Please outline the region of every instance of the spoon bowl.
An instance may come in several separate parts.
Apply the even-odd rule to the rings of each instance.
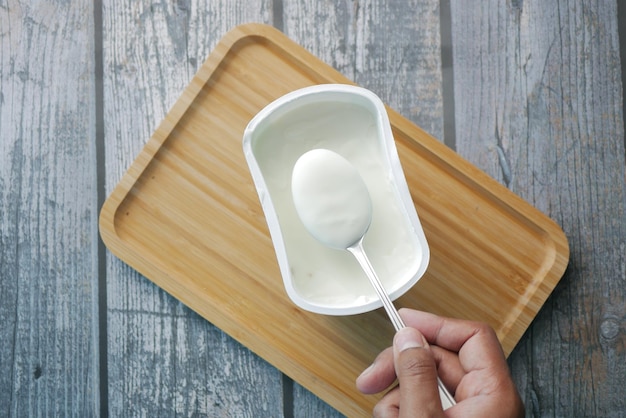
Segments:
[[[370,196],[366,185],[356,168],[346,159],[337,153],[326,149],[314,149],[302,155],[297,161],[293,169],[292,178],[292,195],[297,213],[305,228],[311,235],[323,244],[331,248],[344,250],[357,242],[365,235],[371,223],[372,215],[372,205]]]

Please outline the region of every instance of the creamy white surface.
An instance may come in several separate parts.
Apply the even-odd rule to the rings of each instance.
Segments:
[[[401,206],[398,193],[391,182],[391,173],[382,156],[385,152],[378,138],[375,116],[369,108],[349,103],[329,102],[322,104],[311,104],[293,110],[279,118],[273,119],[268,127],[260,131],[252,148],[263,176],[281,228],[294,289],[303,299],[326,306],[342,307],[354,305],[356,301],[366,303],[377,299],[375,292],[356,261],[348,252],[329,248],[319,242],[306,231],[296,212],[291,191],[292,170],[298,158],[307,151],[318,148],[328,149],[341,155],[352,163],[359,172],[369,190],[372,203],[372,221],[363,245],[387,292],[392,293],[416,274],[421,262],[421,249],[410,221]]]
[[[354,244],[366,233],[371,221],[371,202],[368,189],[358,172],[350,162],[335,152],[324,149],[315,149],[304,154],[297,160],[292,173],[292,185],[291,189],[296,210],[306,229],[319,241],[328,246],[338,249],[345,249]]]

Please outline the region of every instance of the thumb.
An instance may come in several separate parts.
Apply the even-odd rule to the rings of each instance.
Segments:
[[[437,371],[434,358],[425,338],[417,329],[406,327],[397,332],[394,338],[394,362],[400,390],[400,406],[399,417],[420,417],[443,416],[443,411],[439,395],[437,383]]]

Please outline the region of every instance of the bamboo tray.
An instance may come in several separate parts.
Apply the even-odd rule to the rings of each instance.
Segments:
[[[177,101],[103,206],[100,216],[100,231],[105,244],[118,257],[347,416],[369,416],[378,397],[359,394],[353,380],[392,339],[393,328],[382,310],[349,317],[329,317],[299,310],[286,295],[261,207],[242,152],[242,134],[249,120],[266,104],[292,90],[320,83],[353,83],[273,28],[253,23],[234,28],[223,38]],[[508,356],[561,277],[568,262],[569,248],[563,232],[554,222],[396,112],[388,109],[397,146],[411,192],[431,249],[431,262],[423,279],[395,304],[445,315],[486,321],[494,327]]]

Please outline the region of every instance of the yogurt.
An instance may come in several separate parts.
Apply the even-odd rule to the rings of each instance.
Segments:
[[[344,85],[321,85],[300,90],[289,94],[268,105],[250,122],[244,134],[244,150],[267,221],[287,293],[295,304],[309,311],[333,315],[345,315],[366,312],[380,307],[381,303],[367,278],[351,254],[328,247],[317,240],[306,230],[297,213],[291,189],[292,175],[296,162],[303,154],[315,149],[326,149],[338,154],[350,162],[363,180],[371,199],[371,223],[363,244],[373,266],[391,298],[395,299],[408,290],[423,274],[428,264],[429,250],[401,169],[384,106],[374,94],[365,89]]]
[[[353,245],[364,236],[371,222],[371,201],[367,187],[356,169],[347,160],[336,153],[325,149],[315,149],[303,154],[297,161],[293,169],[291,187],[295,207],[301,221],[310,234],[323,244],[332,248],[345,249]]]

